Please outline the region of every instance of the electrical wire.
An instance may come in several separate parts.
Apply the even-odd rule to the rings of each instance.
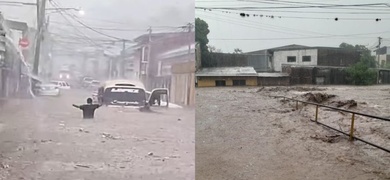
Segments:
[[[332,34],[323,33],[312,31],[299,29],[291,28],[280,26],[273,25],[267,24],[263,22],[261,22],[261,24],[257,21],[244,20],[241,18],[235,18],[225,15],[224,15],[227,19],[225,20],[229,20],[233,19],[241,22],[241,21],[250,23],[255,26],[258,27],[259,25],[262,26],[267,27],[267,26],[272,29],[272,28],[277,30],[281,30],[285,29],[288,32],[292,32],[290,31],[297,32],[303,32],[313,34],[330,35]],[[219,16],[222,16],[222,15],[214,13],[207,11],[206,11],[207,13]],[[306,35],[308,34],[303,34]]]
[[[80,33],[83,37],[89,41],[90,45],[94,46],[98,48],[103,48],[105,47],[98,44],[90,38],[76,27],[73,28]],[[73,25],[71,21],[61,12],[59,12],[64,19],[71,25]],[[56,8],[61,8],[56,4],[57,3],[53,0],[49,2]],[[107,50],[108,52],[112,53],[111,51]]]
[[[249,14],[241,12],[237,12],[225,10],[202,10],[205,12],[210,12],[215,11],[228,14],[236,14],[242,17],[263,17],[275,19],[287,18],[298,19],[303,19],[322,20],[331,20],[335,21],[344,20],[362,20],[373,21],[373,20],[377,21],[386,20],[390,19],[390,18],[357,18],[339,17],[313,17],[295,16],[291,16],[275,15],[257,14]]]
[[[208,9],[225,9],[229,10],[234,9],[238,9],[242,10],[249,9],[295,9],[314,8],[326,8],[345,7],[373,7],[377,8],[379,6],[384,6],[389,7],[389,4],[387,3],[370,3],[368,4],[347,4],[327,5],[312,5],[294,6],[277,6],[259,7],[248,7],[250,6],[244,7],[208,7],[210,8],[204,7],[197,7],[195,8]],[[365,10],[367,9],[363,9],[361,10]]]
[[[380,32],[366,33],[352,34],[334,35],[316,36],[297,37],[287,38],[266,38],[258,39],[254,38],[246,39],[226,39],[210,38],[208,39],[217,40],[275,40],[294,39],[310,39],[327,38],[333,38],[335,37],[340,39],[347,38],[356,38],[357,35],[360,38],[370,38],[368,39],[377,38],[375,37],[362,37],[362,35],[374,35],[386,33],[390,33],[390,31],[382,31]],[[239,25],[244,25],[242,24],[238,24],[231,21],[223,21],[229,23]],[[217,19],[217,21],[221,21],[221,19]],[[255,28],[252,26],[251,26],[251,27]]]
[[[258,23],[257,25],[249,23],[247,23],[244,21],[239,21],[235,20],[232,18],[230,19],[220,18],[212,16],[205,15],[199,14],[196,15],[201,16],[206,17],[206,18],[215,20],[219,22],[225,22],[231,24],[238,25],[242,27],[246,27],[259,30],[263,30],[271,32],[279,33],[284,34],[288,34],[305,36],[307,34],[301,33],[294,33],[296,32],[278,30],[275,28],[271,28],[261,27]]]
[[[355,37],[362,38],[376,38],[374,37],[362,37],[362,35],[369,35],[386,33],[390,33],[390,31],[380,31],[382,32],[368,33],[352,34],[340,35],[321,33],[316,33],[325,36],[314,36],[314,38],[330,38],[334,37],[341,38],[357,38]],[[225,22],[231,24],[238,25],[255,29],[259,29],[258,24],[251,26],[252,25],[241,23],[243,22],[238,23],[237,21],[231,21],[235,18],[229,18],[229,20],[221,18],[217,18],[210,16],[204,16],[207,17],[207,18],[216,20],[220,22]],[[282,32],[285,34],[291,34],[293,33],[286,32]],[[268,31],[275,32],[274,30],[268,29]],[[304,36],[308,37],[307,34],[304,34]],[[313,36],[309,36],[309,38],[313,38]],[[197,15],[201,15],[202,16],[201,14],[197,14]],[[262,28],[261,30],[263,30]]]

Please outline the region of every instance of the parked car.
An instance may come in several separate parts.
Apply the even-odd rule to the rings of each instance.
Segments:
[[[67,70],[61,70],[59,73],[59,79],[69,79],[67,80],[71,79],[71,72]]]
[[[56,85],[59,86],[60,89],[70,89],[71,88],[69,84],[70,83],[68,83],[64,81],[52,81],[51,83]]]
[[[86,88],[89,87],[94,79],[91,77],[84,77],[82,81],[82,86]]]
[[[48,84],[41,84],[37,85],[38,87],[38,94],[41,96],[60,96],[60,90],[58,85],[54,84],[50,84],[52,83]]]
[[[99,88],[101,83],[99,82],[101,81],[93,80],[92,80],[89,86],[89,88],[94,89],[98,89]]]

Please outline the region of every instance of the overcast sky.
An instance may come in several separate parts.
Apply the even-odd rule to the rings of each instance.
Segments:
[[[73,13],[78,20],[100,32],[105,34],[123,39],[127,39],[132,40],[138,36],[146,33],[149,26],[153,26],[153,32],[174,31],[178,31],[183,30],[176,27],[185,25],[194,22],[194,0],[166,0],[162,1],[150,0],[53,0],[57,7],[66,8],[82,8],[85,13],[82,17],[75,11],[68,11],[64,13],[69,21],[65,20],[60,13],[51,13],[54,11],[46,10],[47,16],[50,16],[50,21],[49,30],[51,32],[65,37],[54,36],[62,42],[74,41],[75,38],[66,39],[66,37],[81,37],[80,32],[93,39],[115,40],[115,39],[102,35],[82,26],[82,25],[67,15],[69,13]],[[0,2],[0,11],[2,11],[5,17],[9,19],[27,22],[31,26],[36,26],[36,7],[23,5],[15,6],[6,5]],[[37,0],[18,0],[18,2],[24,2],[35,3]],[[47,8],[51,8],[55,7],[47,0]],[[75,39],[80,41],[80,38]]]
[[[228,10],[214,10],[208,11],[200,10],[196,10],[195,16],[205,20],[209,25],[210,33],[208,37],[210,41],[209,44],[214,46],[224,52],[232,52],[235,48],[239,48],[246,52],[292,44],[296,44],[312,46],[327,46],[336,47],[343,42],[366,45],[370,48],[375,47],[378,43],[379,36],[384,38],[382,45],[390,45],[390,7],[382,6],[372,10],[362,10],[368,7],[354,7],[355,9],[351,11],[351,7],[346,8],[334,9],[325,8],[285,9],[277,8],[252,11]],[[241,1],[233,0],[195,0],[196,7],[271,7],[301,6],[306,5],[295,2],[315,3],[342,4],[367,4],[390,2],[383,0],[329,0],[325,1],[313,0],[282,0],[278,1],[256,0]],[[243,18],[237,14],[243,12],[252,16]],[[383,20],[377,22],[374,20],[379,17]],[[276,18],[268,18],[267,15],[272,15]],[[339,18],[339,22],[334,20],[335,16]],[[265,15],[262,17],[252,15]],[[357,19],[352,21],[351,17]],[[383,13],[381,14],[371,14],[373,13]],[[359,14],[350,14],[352,13],[361,13]]]

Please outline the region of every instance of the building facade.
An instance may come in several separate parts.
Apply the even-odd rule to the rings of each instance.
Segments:
[[[389,68],[390,66],[390,47],[385,46],[375,51],[376,53],[376,57],[377,65],[379,65],[379,67],[384,68]]]
[[[294,48],[287,50],[288,49],[282,50],[276,50],[273,52],[273,56],[272,60],[274,64],[274,69],[277,73],[282,71],[282,65],[288,65],[311,66],[324,66],[343,67],[347,67],[351,65],[356,64],[360,59],[361,52],[357,51],[340,48],[322,47],[305,47],[303,48]]]
[[[199,70],[196,74],[197,82],[197,87],[205,87],[226,86],[258,86],[257,79],[258,75],[256,71],[255,71],[253,67],[216,67],[214,68],[203,68]]]

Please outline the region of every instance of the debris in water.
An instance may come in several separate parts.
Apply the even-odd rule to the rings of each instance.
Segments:
[[[261,87],[263,88],[258,89],[256,92],[260,92],[266,87]]]
[[[81,129],[80,127],[79,132],[82,132],[89,133],[89,131],[85,130],[82,128]]]
[[[122,137],[116,136],[116,137],[108,133],[102,133],[102,137],[105,138],[107,138],[115,140],[119,139]]]
[[[302,95],[308,99],[306,100],[317,103],[321,103],[327,101],[329,99],[336,97],[336,95],[329,95],[325,93],[305,93],[307,94]]]
[[[357,102],[354,100],[349,100],[345,101],[335,101],[330,104],[332,104],[337,107],[342,107],[347,106],[347,110],[348,109],[352,107],[356,107],[357,106]]]
[[[151,156],[153,155],[153,152],[149,152],[148,155]]]
[[[80,164],[76,165],[77,167],[90,168],[90,166],[86,165],[78,165]]]
[[[312,138],[318,140],[322,140],[323,142],[332,143],[338,142],[340,135],[329,135],[329,136],[327,135],[323,136],[315,135],[313,136],[309,136]]]
[[[4,169],[8,169],[9,167],[9,165],[7,164],[1,164],[1,167]]]

